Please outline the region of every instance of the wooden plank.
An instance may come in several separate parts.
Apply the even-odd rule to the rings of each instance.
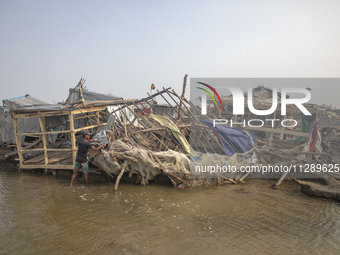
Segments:
[[[30,112],[25,113],[25,110],[21,109],[15,109],[11,110],[12,118],[24,118],[39,117],[58,116],[65,115],[69,115],[71,111],[74,115],[83,113],[82,114],[90,112],[94,112],[104,110],[106,110],[107,106],[108,105],[103,105],[105,106],[93,106],[85,108],[78,109],[60,110],[47,111],[41,110],[27,110]]]
[[[73,113],[72,111],[69,115],[70,122],[71,138],[71,142],[72,154],[73,166],[75,163],[77,150],[76,145],[75,133],[74,126]]]
[[[72,166],[73,169],[74,167],[74,165],[72,163],[72,158],[69,158],[62,160],[58,163],[64,165],[68,165]]]
[[[83,128],[74,129],[74,132],[76,132],[89,129],[94,128],[100,127],[97,125],[90,125],[92,126],[81,127]],[[103,123],[100,125],[105,125],[108,123]]]
[[[82,114],[90,112],[94,112],[104,110],[108,107],[106,106],[96,106],[98,107],[93,106],[93,107],[84,108],[80,109],[72,110],[73,115],[80,114]]]
[[[45,134],[54,134],[65,133],[69,133],[72,131],[68,130],[65,130],[61,131],[46,131]],[[27,136],[35,135],[39,135],[43,134],[41,132],[37,133],[39,132],[35,132],[33,133],[20,133],[20,135],[29,135]]]
[[[71,110],[59,111],[57,110],[55,111],[39,112],[36,110],[29,113],[19,113],[15,111],[17,110],[13,110],[11,111],[13,118],[25,118],[40,117],[55,116],[68,115],[70,111]]]
[[[50,165],[50,160],[56,158],[62,157],[66,154],[72,156],[72,152],[70,150],[67,152],[57,152],[59,151],[50,152],[48,153],[49,163]],[[29,164],[39,162],[43,162],[44,158],[44,155],[40,155],[38,156],[28,160],[24,161],[24,164]]]
[[[22,153],[26,153],[34,151],[61,151],[59,152],[66,151],[72,151],[72,149],[68,148],[61,148],[57,149],[47,148],[48,149],[40,148],[36,148],[34,149],[28,149],[22,150]]]
[[[44,157],[37,157],[24,161],[24,163],[25,165],[30,164],[38,164],[36,163],[43,164],[44,162]]]
[[[21,169],[21,166],[23,165],[24,157],[23,159],[23,154],[21,150],[21,145],[19,131],[17,120],[17,118],[13,118],[13,124],[15,135],[16,142],[17,148],[19,159],[19,169]]]
[[[44,156],[45,154],[41,154],[43,155],[39,155],[31,159],[25,161],[24,163],[26,164],[28,162],[37,161],[41,161],[43,162],[45,158],[45,156]],[[48,154],[48,158],[54,157],[54,156],[58,155],[58,152],[49,152]]]
[[[48,147],[48,138],[46,132],[46,121],[45,117],[39,117],[39,121],[42,135],[43,142],[44,154],[45,165],[49,164],[48,163],[48,154],[46,150]],[[47,168],[45,168],[45,171],[47,171]]]
[[[74,168],[74,166],[72,165],[64,165],[59,164],[55,165],[47,165],[47,168],[50,169],[66,169],[73,170]],[[45,164],[38,164],[34,165],[23,165],[22,168],[25,169],[45,169]]]
[[[74,120],[81,119],[86,119],[91,117],[95,117],[97,115],[93,114],[89,114],[91,115],[84,115],[76,117],[74,117]]]
[[[100,125],[99,127],[100,123],[100,111],[97,111],[96,114],[96,120],[97,118],[96,122],[97,126],[95,129],[95,131],[97,134],[100,130]]]
[[[66,159],[72,158],[72,153],[68,153],[70,154],[66,154],[62,156],[56,157],[53,158],[49,160],[50,165],[51,164],[55,164],[54,163],[62,161]]]

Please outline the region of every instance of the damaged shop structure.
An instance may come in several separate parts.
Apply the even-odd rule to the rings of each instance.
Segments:
[[[239,170],[242,166],[281,165],[293,165],[301,167],[312,164],[339,164],[340,136],[339,118],[340,112],[326,107],[309,104],[303,105],[313,114],[311,117],[302,115],[296,107],[288,107],[287,113],[299,123],[293,127],[271,126],[252,127],[240,125],[231,127],[227,124],[213,125],[213,119],[234,119],[236,123],[253,117],[246,109],[245,115],[232,116],[232,98],[224,95],[220,96],[225,107],[221,113],[212,107],[213,103],[208,101],[207,115],[202,115],[200,107],[185,97],[187,75],[185,76],[181,95],[171,88],[163,88],[141,99],[103,98],[97,97],[93,100],[86,100],[83,78],[75,88],[70,90],[70,95],[66,102],[53,105],[44,104],[14,108],[10,110],[13,123],[13,127],[20,169],[42,169],[46,171],[73,170],[77,149],[77,142],[83,130],[89,130],[102,140],[108,139],[108,147],[96,153],[91,152],[89,160],[95,172],[104,174],[116,180],[114,189],[117,190],[121,178],[145,185],[159,178],[166,178],[177,188],[201,185],[217,185],[243,182],[245,178],[277,178],[276,187],[286,178],[297,180],[306,192],[316,185],[332,184],[333,189],[339,178],[336,173],[312,172],[307,179],[322,180],[323,183],[307,182],[303,176],[295,176],[290,171],[276,175],[269,174],[259,177],[255,173],[235,171],[210,174],[196,172],[197,166],[208,165],[232,166]],[[254,108],[259,109],[267,109],[271,107],[271,90],[264,87],[254,88]],[[33,118],[39,121],[39,130],[29,131],[20,128],[20,120]],[[37,139],[31,144],[23,144],[23,136],[33,136]],[[269,118],[275,119],[280,116],[279,107]],[[323,196],[335,198],[332,194],[323,192]]]

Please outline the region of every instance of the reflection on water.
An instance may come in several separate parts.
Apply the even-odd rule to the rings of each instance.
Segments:
[[[293,182],[283,182],[278,191],[268,188],[275,182],[267,180],[249,180],[243,185],[234,185],[190,188],[183,190],[178,190],[168,186],[151,185],[143,187],[127,183],[121,183],[118,192],[114,194],[112,185],[95,183],[86,187],[79,181],[70,189],[68,179],[59,179],[52,176],[39,176],[27,173],[20,173],[1,167],[0,172],[0,254],[275,254],[337,254],[340,249],[340,204],[329,200],[307,197],[299,192],[299,186]]]

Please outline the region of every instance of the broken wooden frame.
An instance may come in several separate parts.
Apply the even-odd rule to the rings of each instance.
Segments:
[[[75,161],[77,149],[76,142],[76,133],[85,130],[94,129],[98,131],[100,127],[104,126],[107,122],[103,122],[102,116],[102,112],[106,110],[108,105],[115,105],[127,102],[126,100],[116,100],[118,101],[102,102],[98,101],[96,102],[84,103],[74,106],[56,105],[50,106],[24,107],[11,110],[16,141],[17,150],[19,158],[19,169],[45,169],[45,171],[52,169],[66,169],[73,170]],[[38,118],[40,125],[40,132],[32,133],[20,133],[18,125],[18,118]],[[23,135],[38,135],[42,140],[42,147],[38,148],[22,148],[20,137]],[[56,134],[66,134],[66,140],[68,140],[72,143],[70,148],[58,148],[54,146],[57,142],[52,139],[52,143],[49,143],[48,137],[50,134],[52,138]],[[51,127],[51,126],[48,120],[49,117],[66,117],[68,122],[58,125],[64,129],[57,131],[52,131],[52,128],[59,127],[57,126]],[[29,153],[43,152],[43,155],[37,156],[30,159],[25,159],[24,154]],[[74,122],[80,119],[84,119],[84,126],[76,128]]]

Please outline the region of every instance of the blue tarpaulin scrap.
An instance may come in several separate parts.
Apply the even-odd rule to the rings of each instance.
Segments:
[[[212,121],[202,120],[200,119],[199,121],[212,129],[217,137],[221,142],[226,154],[226,155],[231,156],[235,153],[243,153],[248,151],[252,149],[253,147],[251,141],[251,139],[252,138],[254,145],[256,142],[256,135],[250,132],[248,132],[248,134],[241,130],[224,125],[220,124],[216,124],[214,128]],[[250,138],[249,135],[252,137]]]

